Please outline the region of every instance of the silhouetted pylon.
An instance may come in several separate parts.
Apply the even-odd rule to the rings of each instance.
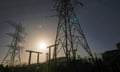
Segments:
[[[23,50],[23,45],[24,39],[26,34],[23,27],[22,28],[22,24],[18,24],[14,23],[11,21],[7,21],[7,23],[11,25],[11,26],[15,28],[15,32],[13,33],[7,33],[7,35],[11,36],[13,38],[11,44],[6,46],[10,48],[9,49],[7,53],[2,62],[2,64],[6,65],[13,66],[17,64],[20,64],[21,62],[21,57],[20,56],[22,48]]]
[[[89,47],[88,43],[84,34],[78,20],[74,11],[74,6],[73,2],[76,3],[75,0],[54,0],[55,2],[55,3],[54,7],[57,13],[58,21],[57,33],[56,34],[55,44],[60,44],[56,46],[55,45],[54,52],[54,58],[56,62],[56,58],[61,55],[63,55],[68,59],[66,60],[76,59],[76,53],[79,48],[83,48],[89,55],[89,56],[93,57],[92,54],[91,49]],[[80,4],[82,6],[84,5],[80,2],[76,2],[78,3],[76,4]]]

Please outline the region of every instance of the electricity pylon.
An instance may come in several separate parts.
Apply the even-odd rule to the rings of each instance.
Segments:
[[[73,2],[77,4],[80,4],[82,7],[83,5],[82,3],[75,0],[54,0],[55,4],[54,7],[57,13],[58,21],[57,33],[56,34],[55,44],[60,44],[56,46],[55,45],[54,52],[54,56],[55,62],[58,55],[61,51],[65,53],[61,53],[64,54],[67,59],[67,60],[76,59],[76,53],[78,49],[78,48],[82,48],[87,52],[89,56],[93,57],[91,50],[89,47],[88,43],[84,34],[77,18],[74,10],[75,4],[73,4]]]
[[[25,33],[24,29],[21,24],[16,24],[10,21],[6,22],[11,25],[11,26],[15,28],[15,32],[13,33],[7,33],[7,35],[11,36],[13,38],[11,44],[6,46],[10,48],[9,49],[7,53],[2,62],[2,64],[11,66],[15,66],[16,64],[20,64],[21,63],[21,59],[20,55],[21,51],[23,48],[23,44],[26,33]]]

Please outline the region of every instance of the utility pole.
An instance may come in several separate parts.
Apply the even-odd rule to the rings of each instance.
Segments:
[[[89,56],[93,57],[91,50],[89,46],[86,38],[84,34],[77,18],[75,13],[74,8],[75,7],[73,3],[73,2],[81,5],[82,7],[83,5],[82,3],[77,1],[78,0],[54,0],[55,5],[54,6],[55,11],[56,9],[58,20],[58,25],[56,35],[55,44],[60,44],[57,46],[55,46],[54,51],[54,56],[53,54],[54,58],[56,64],[57,63],[57,59],[56,59],[58,55],[60,52],[60,51],[64,52],[65,58],[66,56],[67,61],[74,59],[75,59],[77,51],[78,50],[80,49],[78,48],[83,48],[88,54]]]
[[[49,55],[48,53],[49,57],[49,62],[50,64],[51,54],[51,48],[57,46],[59,44],[53,44],[55,45],[51,45],[47,47],[49,50]]]
[[[53,44],[55,45],[51,45],[47,47],[49,49],[48,58],[48,72],[49,72],[50,68],[50,64],[51,56],[51,48],[57,46],[59,44]]]
[[[13,33],[7,33],[7,35],[11,36],[13,38],[11,44],[6,46],[10,48],[9,49],[6,55],[2,61],[2,64],[5,64],[11,66],[15,66],[16,64],[20,64],[21,63],[21,59],[20,54],[23,47],[23,44],[25,37],[26,34],[23,27],[22,28],[22,24],[17,24],[10,21],[7,21],[8,25],[9,23],[14,29],[15,27],[15,32]],[[7,63],[9,64],[6,64],[5,62],[8,61]]]
[[[39,62],[39,55],[43,53],[41,52],[29,50],[27,50],[25,51],[29,53],[28,65],[29,64],[31,64],[31,57],[32,53],[36,53],[37,55],[37,65]]]

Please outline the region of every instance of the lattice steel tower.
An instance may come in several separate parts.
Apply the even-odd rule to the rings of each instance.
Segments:
[[[74,11],[75,4],[74,3],[80,4],[82,7],[83,5],[82,3],[75,0],[54,0],[55,4],[54,7],[57,13],[58,20],[58,24],[56,36],[55,44],[59,44],[60,45],[56,45],[54,49],[54,58],[56,61],[56,58],[62,49],[62,52],[64,52],[64,54],[67,59],[68,60],[77,58],[76,57],[76,52],[78,48],[83,48],[89,55],[89,56],[93,57],[92,54],[91,50],[88,45],[87,41],[83,32],[80,25],[78,20]]]
[[[20,55],[21,51],[23,48],[23,44],[26,32],[25,34],[24,29],[21,24],[16,24],[10,21],[7,23],[9,24],[13,27],[15,28],[15,32],[13,33],[7,33],[7,35],[11,36],[13,38],[11,44],[6,46],[10,48],[9,49],[7,53],[2,62],[2,64],[6,65],[13,66],[17,64],[20,64],[21,63],[21,59]]]

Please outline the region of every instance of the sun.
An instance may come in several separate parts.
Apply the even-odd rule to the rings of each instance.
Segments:
[[[40,42],[39,44],[39,48],[42,49],[46,49],[47,46],[45,42]]]

